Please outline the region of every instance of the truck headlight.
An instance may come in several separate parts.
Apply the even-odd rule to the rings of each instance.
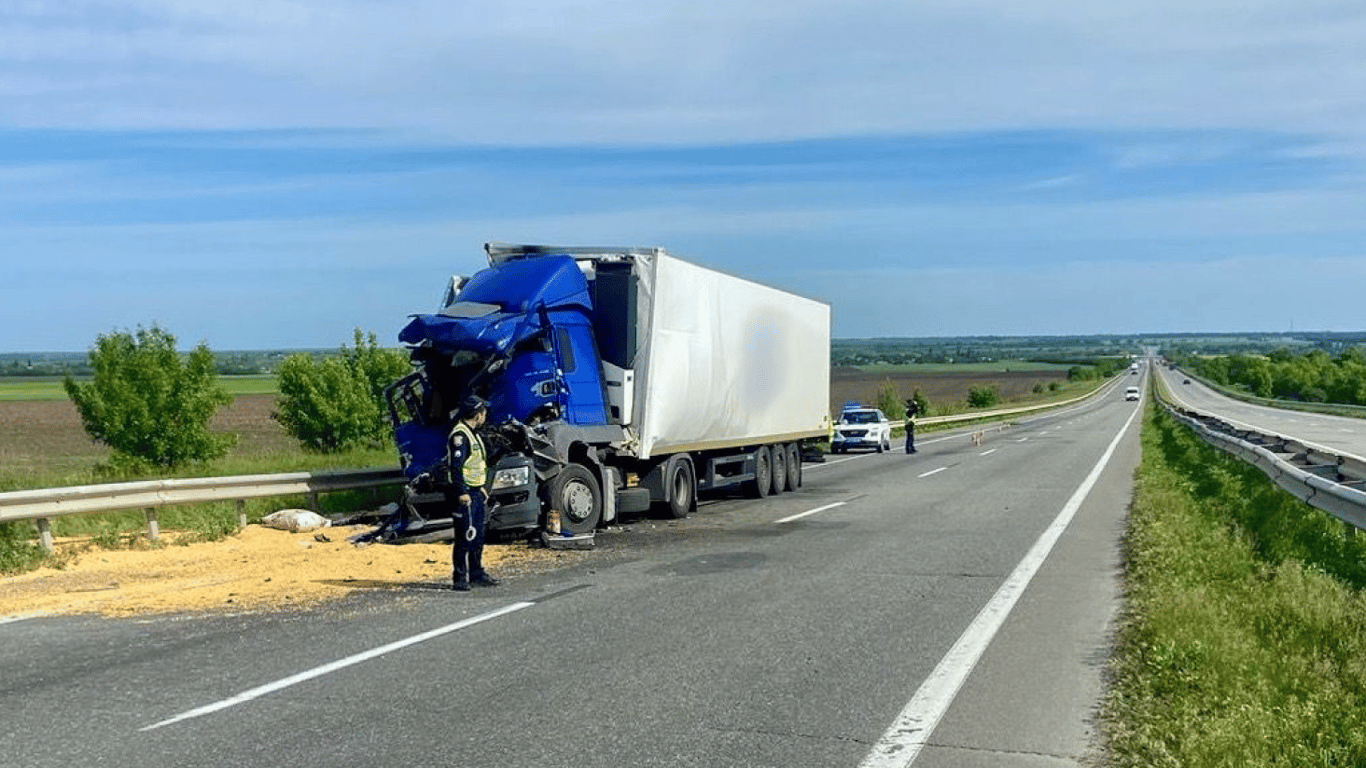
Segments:
[[[495,470],[490,488],[494,491],[528,485],[530,480],[530,467],[522,466]]]

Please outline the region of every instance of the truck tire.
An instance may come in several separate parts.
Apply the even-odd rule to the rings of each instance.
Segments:
[[[601,489],[594,475],[584,465],[569,463],[548,484],[547,502],[550,509],[559,512],[561,532],[573,534],[593,533],[601,518],[602,510]]]
[[[785,448],[787,467],[786,477],[787,481],[787,490],[794,491],[802,486],[802,462],[800,448],[796,443],[789,443]]]
[[[667,502],[667,510],[670,517],[677,519],[683,518],[695,507],[696,497],[696,488],[695,471],[691,460],[683,455],[671,456],[666,465],[664,479],[666,484]]]
[[[764,498],[769,495],[771,488],[772,473],[771,464],[771,455],[767,446],[762,446],[754,451],[754,479],[745,483],[745,488],[749,496],[756,498]]]
[[[780,444],[770,446],[772,473],[771,494],[777,495],[787,490],[787,464],[785,447]]]

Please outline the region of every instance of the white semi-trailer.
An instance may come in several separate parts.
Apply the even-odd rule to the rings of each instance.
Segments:
[[[443,457],[451,409],[470,393],[490,402],[485,439],[493,449],[490,530],[534,528],[554,509],[565,532],[584,533],[622,513],[659,504],[678,517],[695,508],[698,492],[741,483],[755,497],[795,489],[801,484],[801,441],[828,436],[830,310],[826,304],[693,264],[655,248],[572,247],[486,244],[490,266],[467,279],[454,280],[439,313],[414,316],[398,337],[409,347],[417,371],[389,388],[390,411],[404,468],[409,478],[430,478]]]

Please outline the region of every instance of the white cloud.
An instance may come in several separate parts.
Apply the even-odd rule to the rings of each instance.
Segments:
[[[389,3],[293,0],[262,4],[199,0],[79,0],[71,3],[30,3],[0,17],[0,124],[143,128],[370,127],[425,132],[459,141],[516,143],[729,141],[830,135],[1023,127],[1251,127],[1357,136],[1366,113],[1366,10],[1329,2],[1211,0],[1079,5],[1073,2],[798,2],[580,3],[561,0],[505,4],[417,0]]]

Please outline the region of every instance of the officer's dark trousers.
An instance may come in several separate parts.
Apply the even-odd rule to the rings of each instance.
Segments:
[[[914,426],[907,426],[905,433],[905,452],[908,454],[916,452],[916,449],[914,443]]]
[[[453,581],[458,584],[467,584],[472,580],[478,580],[486,575],[482,565],[486,523],[486,508],[483,493],[478,489],[471,489],[469,495],[471,502],[469,506],[460,505],[457,500],[456,511],[453,516],[454,528],[454,536],[452,556],[453,564]]]

